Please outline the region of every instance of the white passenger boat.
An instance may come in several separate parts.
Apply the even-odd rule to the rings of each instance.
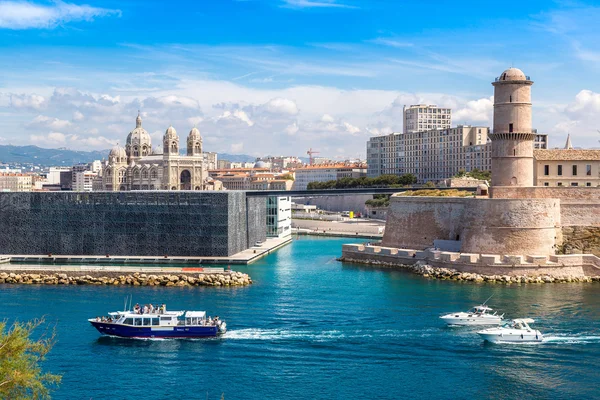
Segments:
[[[541,332],[530,327],[529,324],[534,323],[534,320],[529,318],[522,319],[515,319],[500,327],[490,328],[477,332],[484,340],[494,343],[529,343],[542,342],[543,336]]]
[[[473,326],[496,325],[502,324],[504,314],[498,316],[496,312],[491,314],[492,309],[484,304],[474,307],[467,312],[459,312],[447,314],[440,317],[443,320],[449,325]]]

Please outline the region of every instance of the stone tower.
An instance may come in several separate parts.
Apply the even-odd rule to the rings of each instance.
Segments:
[[[515,68],[509,68],[500,75],[492,84],[494,88],[494,111],[493,132],[490,136],[492,143],[492,186],[533,186],[533,177],[534,167],[533,152],[535,135],[532,131],[531,94],[531,87],[534,82],[519,69]]]

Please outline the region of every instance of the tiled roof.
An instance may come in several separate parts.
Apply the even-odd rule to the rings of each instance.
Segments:
[[[578,160],[582,161],[587,160],[600,160],[600,150],[592,150],[570,149],[541,149],[537,150],[534,150],[534,159],[541,161],[574,161]]]

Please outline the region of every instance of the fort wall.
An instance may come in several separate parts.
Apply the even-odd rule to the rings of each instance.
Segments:
[[[556,250],[555,244],[560,241],[560,202],[555,199],[490,199],[434,197],[413,197],[393,196],[391,200],[382,245],[388,247],[422,249],[433,247],[436,240],[459,241],[461,252],[518,254],[554,254]]]

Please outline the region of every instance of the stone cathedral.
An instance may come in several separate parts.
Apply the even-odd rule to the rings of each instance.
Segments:
[[[136,128],[131,131],[127,137],[125,149],[117,144],[110,152],[108,159],[104,164],[101,172],[102,190],[111,191],[154,190],[213,190],[216,183],[208,178],[207,168],[204,164],[202,145],[202,138],[198,129],[194,127],[190,132],[187,138],[187,155],[180,155],[180,144],[179,137],[175,129],[171,125],[166,131],[163,137],[162,150],[159,146],[153,150],[150,135],[142,126],[142,117],[138,114],[136,121]]]

